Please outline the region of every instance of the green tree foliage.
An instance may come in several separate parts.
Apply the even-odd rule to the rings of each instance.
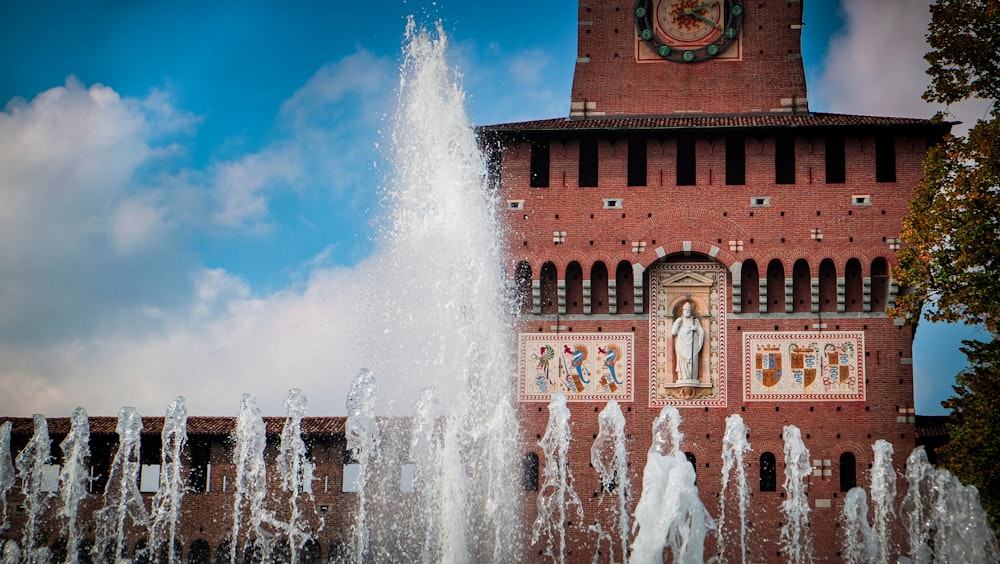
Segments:
[[[932,20],[926,37],[932,49],[926,56],[931,83],[923,98],[931,102],[949,104],[972,98],[983,98],[992,104],[987,115],[974,126],[965,137],[948,137],[929,151],[924,163],[924,178],[916,190],[901,236],[906,246],[900,250],[895,276],[909,290],[897,300],[896,312],[916,321],[921,312],[930,320],[984,325],[991,335],[990,342],[965,341],[962,350],[969,359],[969,366],[956,376],[955,395],[941,404],[951,410],[950,441],[943,451],[944,465],[965,483],[977,486],[994,530],[1000,533],[1000,374],[1000,105],[1000,0],[935,0],[931,7]]]
[[[946,467],[965,483],[975,485],[979,491],[981,504],[989,517],[993,530],[1000,534],[1000,472],[996,472],[1000,464],[1000,377],[1000,342],[995,340],[989,343],[965,341],[966,346],[961,349],[969,359],[971,365],[956,376],[956,384],[953,388],[956,395],[942,404],[952,410],[952,420],[949,426],[950,442],[940,450]]]

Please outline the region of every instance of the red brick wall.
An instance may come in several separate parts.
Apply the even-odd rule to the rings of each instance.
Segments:
[[[637,37],[632,0],[579,2],[578,54],[572,91],[572,102],[594,104],[589,113],[636,115],[704,112],[709,113],[736,113],[792,109],[781,100],[799,98],[804,105],[806,89],[800,46],[800,28],[802,21],[802,5],[800,1],[770,0],[763,2],[746,2],[742,29],[741,60],[712,60],[688,64],[663,61],[637,63],[635,54]]]

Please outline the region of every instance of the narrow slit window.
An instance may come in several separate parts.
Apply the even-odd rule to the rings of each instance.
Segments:
[[[531,143],[530,156],[530,187],[549,187],[550,158],[550,145],[548,141],[534,141]]]
[[[896,167],[895,140],[892,135],[883,134],[876,137],[876,182],[896,182]]]
[[[731,134],[726,137],[726,185],[744,185],[746,173],[745,168],[745,136],[737,134]]]
[[[841,184],[846,182],[846,168],[845,145],[843,136],[834,134],[826,136],[825,170],[826,184]]]
[[[676,184],[679,186],[690,186],[696,184],[696,163],[695,140],[693,136],[689,135],[683,135],[677,138],[677,153]]]
[[[645,138],[630,138],[628,144],[627,178],[628,186],[647,186],[647,142]]]
[[[598,186],[598,144],[596,139],[592,138],[584,138],[580,140],[579,155],[579,187],[594,187]]]
[[[783,134],[777,136],[775,140],[775,180],[776,184],[795,184],[795,163],[794,136]]]

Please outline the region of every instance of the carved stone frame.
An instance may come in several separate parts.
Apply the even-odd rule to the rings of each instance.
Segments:
[[[721,264],[702,262],[698,263],[665,263],[654,266],[650,273],[650,407],[670,405],[681,407],[726,407],[726,293],[727,271]],[[705,341],[699,355],[698,383],[676,381],[672,326],[685,302],[691,302],[694,316],[700,319],[705,335]]]

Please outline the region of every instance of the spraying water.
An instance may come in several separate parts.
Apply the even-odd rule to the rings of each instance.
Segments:
[[[40,414],[33,415],[34,433],[32,437],[16,458],[17,477],[22,480],[23,503],[27,517],[22,533],[22,541],[21,546],[24,557],[30,562],[39,561],[45,557],[36,548],[39,520],[45,510],[50,494],[43,486],[44,474],[50,458],[51,441],[49,436],[47,420]]]
[[[784,426],[783,437],[784,442],[785,480],[783,486],[786,491],[786,498],[781,505],[781,510],[784,516],[780,539],[783,553],[789,561],[797,564],[813,560],[812,538],[808,528],[810,509],[806,491],[806,481],[812,472],[810,461],[810,453],[803,443],[799,429],[794,426]]]
[[[722,474],[722,486],[720,494],[720,515],[718,521],[717,535],[718,539],[718,551],[724,562],[726,534],[725,528],[727,492],[733,471],[736,489],[735,497],[739,514],[739,534],[741,562],[745,563],[748,555],[746,541],[747,529],[746,514],[750,499],[750,494],[747,482],[744,461],[744,456],[752,449],[747,439],[747,430],[742,417],[738,414],[733,414],[727,417],[722,452],[723,463]]]
[[[648,452],[643,478],[642,495],[636,507],[634,528],[639,529],[632,544],[631,563],[654,563],[663,561],[663,549],[670,548],[674,562],[691,563],[704,562],[704,541],[714,523],[700,499],[695,483],[695,469],[679,449],[684,436],[679,432],[680,416],[678,410],[672,406],[665,406],[653,424],[653,442]]]
[[[119,446],[113,461],[104,495],[104,506],[97,514],[97,530],[94,548],[94,557],[99,560],[106,558],[121,561],[127,535],[126,523],[130,518],[133,523],[142,527],[148,526],[149,518],[138,487],[138,479],[140,468],[140,434],[143,427],[142,420],[135,408],[126,406],[119,411],[117,426]]]
[[[424,471],[422,478],[439,480],[434,508],[439,517],[432,544],[442,560],[513,561],[520,557],[520,512],[515,500],[518,429],[513,402],[514,380],[512,308],[504,292],[506,284],[496,188],[488,182],[486,165],[464,107],[464,95],[456,75],[447,62],[447,40],[439,26],[435,36],[409,22],[407,26],[399,91],[399,105],[389,130],[390,152],[393,169],[383,190],[389,211],[383,236],[385,251],[370,283],[379,299],[370,337],[378,346],[378,354],[372,355],[370,368],[382,385],[379,400],[404,409],[411,408],[415,391],[431,386],[450,398],[439,414],[441,444],[436,464],[447,472]],[[370,481],[363,495],[364,510],[355,541],[376,537],[382,546],[424,545],[393,525],[395,495],[371,488]],[[383,453],[387,460],[402,458],[385,444]]]
[[[245,550],[249,549],[251,540],[255,539],[258,545],[263,544],[266,550],[268,537],[262,526],[270,518],[264,506],[267,490],[266,468],[264,456],[266,433],[266,428],[258,406],[254,398],[248,394],[243,394],[234,437],[233,463],[236,469],[236,480],[233,507],[232,541],[230,547],[230,563],[235,564],[240,543],[240,531],[244,520],[248,521],[249,529],[246,534]]]
[[[891,535],[890,519],[895,520],[895,513],[893,505],[896,497],[896,474],[892,464],[893,447],[891,443],[880,439],[872,447],[875,455],[871,475],[871,495],[875,510],[872,532],[877,544],[875,562],[888,563],[890,558],[890,548],[889,543]]]
[[[901,505],[901,517],[907,532],[911,559],[918,564],[933,562],[1000,562],[1000,553],[994,533],[979,502],[978,490],[972,486],[964,486],[948,471],[931,467],[923,447],[918,447],[908,457],[906,465],[906,476],[908,488]]]
[[[301,435],[301,421],[305,414],[308,398],[298,389],[292,387],[285,402],[287,410],[287,418],[281,434],[281,440],[277,463],[283,490],[288,493],[289,521],[281,526],[288,538],[289,552],[287,556],[291,562],[297,562],[298,550],[311,536],[311,530],[299,507],[299,497],[302,493],[311,501],[312,482],[314,478],[314,465],[306,457],[306,446]]]
[[[618,539],[623,562],[627,561],[628,537],[630,529],[627,502],[631,492],[630,482],[628,477],[627,454],[624,429],[626,420],[617,401],[611,399],[599,415],[599,433],[591,448],[591,464],[600,476],[602,488],[600,504],[603,504],[605,492],[614,492],[616,502],[608,513],[610,522],[615,523],[618,531]],[[591,528],[599,535],[597,550],[594,557],[596,562],[602,539],[607,538],[609,542],[609,560],[615,562],[615,548],[611,538],[604,531],[599,518]]]
[[[15,469],[12,461],[11,442],[11,431],[12,425],[10,421],[6,421],[0,427],[0,506],[2,506],[2,517],[0,517],[0,532],[6,531],[10,525],[7,519],[8,515],[8,496],[15,483],[16,478]]]
[[[161,475],[158,489],[153,499],[153,519],[150,537],[150,550],[156,551],[166,542],[166,554],[168,562],[175,562],[177,558],[175,547],[176,531],[184,489],[181,473],[182,469],[182,453],[187,440],[187,410],[183,397],[177,397],[167,408],[161,433],[162,452],[161,457]]]
[[[845,521],[842,556],[847,564],[863,564],[875,561],[877,551],[876,540],[873,534],[871,526],[868,521],[868,500],[864,489],[856,486],[848,492],[845,498],[843,513]]]
[[[549,418],[545,433],[539,443],[543,450],[545,459],[543,478],[537,500],[537,517],[532,528],[532,544],[536,544],[544,534],[546,541],[545,554],[563,564],[567,553],[566,538],[567,521],[574,518],[579,524],[583,519],[582,504],[573,487],[573,476],[568,464],[568,456],[571,439],[571,434],[569,421],[570,415],[565,396],[559,392],[552,396],[549,406]]]
[[[67,562],[73,564],[78,562],[81,534],[78,518],[79,503],[87,496],[89,483],[88,464],[90,453],[89,441],[90,436],[88,413],[81,407],[77,407],[72,413],[70,431],[60,445],[64,461],[60,474],[60,490],[61,506],[58,514],[65,520],[64,529],[67,539]]]
[[[380,434],[374,415],[376,385],[373,377],[368,370],[361,370],[352,383],[347,400],[347,415],[346,434],[347,446],[358,468],[355,483],[355,489],[359,495],[353,530],[353,554],[357,563],[362,563],[368,548],[369,529],[367,512],[368,502],[368,492],[367,483],[370,467],[380,443]]]

